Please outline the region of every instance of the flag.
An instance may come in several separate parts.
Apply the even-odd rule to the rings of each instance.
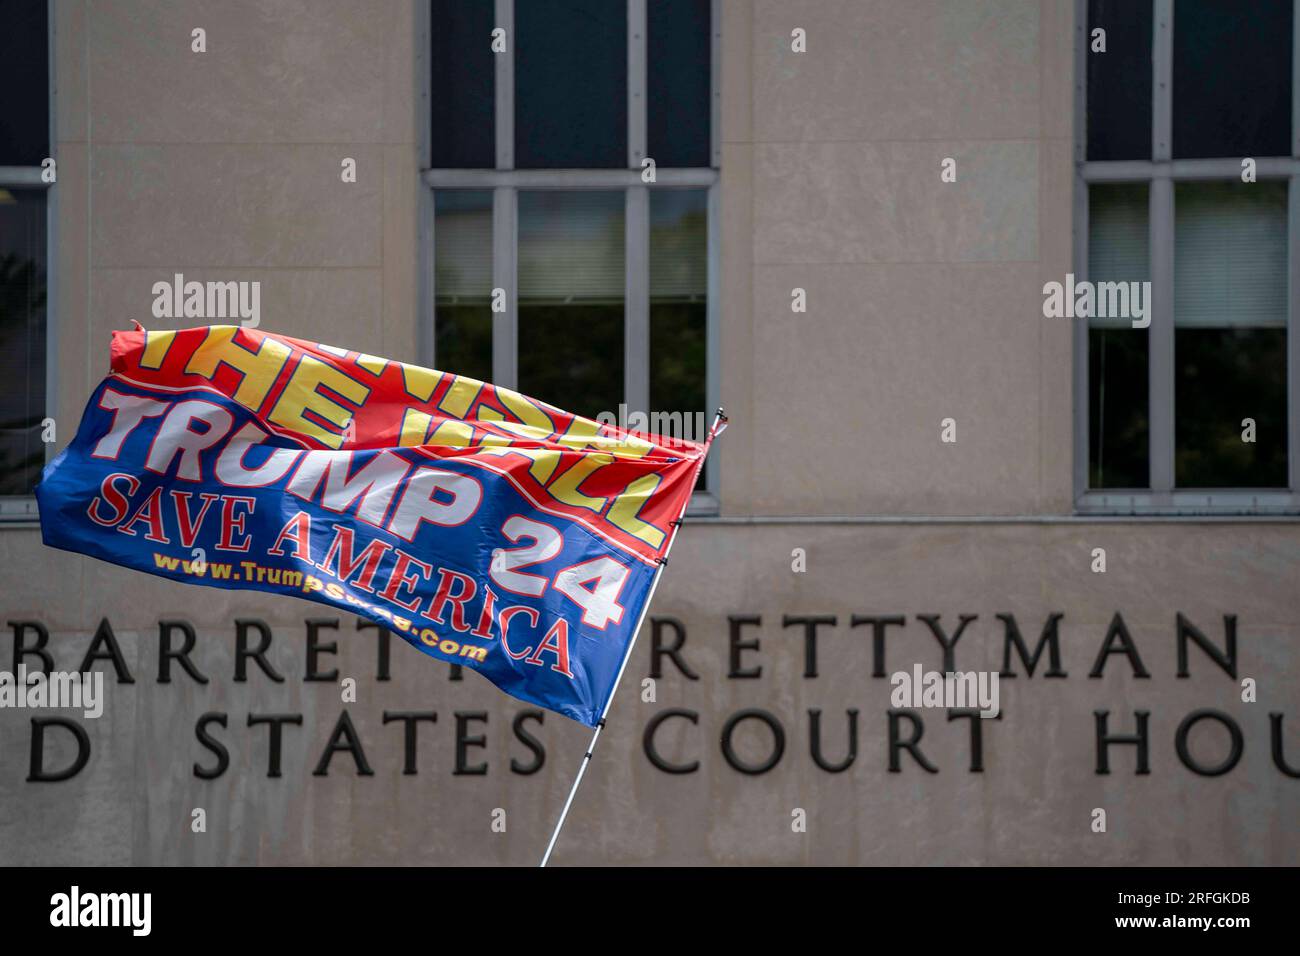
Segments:
[[[313,600],[378,623],[430,656],[476,670],[509,694],[594,727],[602,716],[674,530],[692,493],[708,444],[632,431],[569,413],[505,388],[368,354],[235,326],[215,326],[173,331],[113,333],[110,374],[94,389],[73,442],[48,465],[36,491],[44,543],[173,580],[218,588],[259,590]]]

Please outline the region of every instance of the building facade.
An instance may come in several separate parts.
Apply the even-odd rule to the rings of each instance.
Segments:
[[[261,328],[491,379],[583,413],[628,408],[730,414],[554,856],[557,864],[1291,864],[1300,850],[1300,479],[1298,282],[1300,139],[1291,2],[1231,12],[1191,0],[1122,4],[1065,0],[560,0],[180,3],[57,1],[10,32],[0,227],[6,257],[5,377],[23,387],[7,408],[0,601],[14,653],[0,645],[0,666],[104,673],[103,716],[0,709],[0,861],[9,864],[534,864],[541,858],[589,734],[321,606],[252,592],[192,588],[43,547],[29,492],[43,462],[67,441],[106,365],[112,329],[187,327],[231,317],[159,317],[157,283],[257,282]],[[897,671],[999,674],[1000,716],[893,699]]]

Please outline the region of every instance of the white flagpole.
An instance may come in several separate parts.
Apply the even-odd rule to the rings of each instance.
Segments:
[[[682,516],[680,513],[672,524],[668,544],[657,568],[649,592],[615,679],[613,688],[598,721],[592,738],[582,759],[576,776],[540,865],[546,867],[581,781],[589,764],[601,733],[605,725],[605,719],[611,706],[651,604],[670,551],[682,524]],[[728,420],[720,406],[705,443],[705,448],[691,477],[691,488],[693,489],[721,424]]]

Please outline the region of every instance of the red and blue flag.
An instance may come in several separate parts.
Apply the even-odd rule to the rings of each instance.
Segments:
[[[232,325],[182,330],[114,332],[110,373],[91,395],[75,440],[49,464],[36,491],[45,544],[182,582],[291,595],[334,606],[385,626],[427,655],[475,669],[509,694],[595,727],[603,713],[668,545],[696,482],[707,445],[629,430],[572,414],[505,388],[372,355]]]

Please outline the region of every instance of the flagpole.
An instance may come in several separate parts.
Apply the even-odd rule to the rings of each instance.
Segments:
[[[615,681],[585,753],[544,855],[539,866],[546,867],[582,779],[593,755],[598,740],[605,725],[605,719],[611,706],[651,604],[670,551],[682,524],[682,516],[680,513],[672,523],[667,546],[656,570],[650,589],[616,676]],[[719,407],[705,443],[704,450],[692,474],[690,488],[694,488],[720,425],[728,420],[722,407]]]

